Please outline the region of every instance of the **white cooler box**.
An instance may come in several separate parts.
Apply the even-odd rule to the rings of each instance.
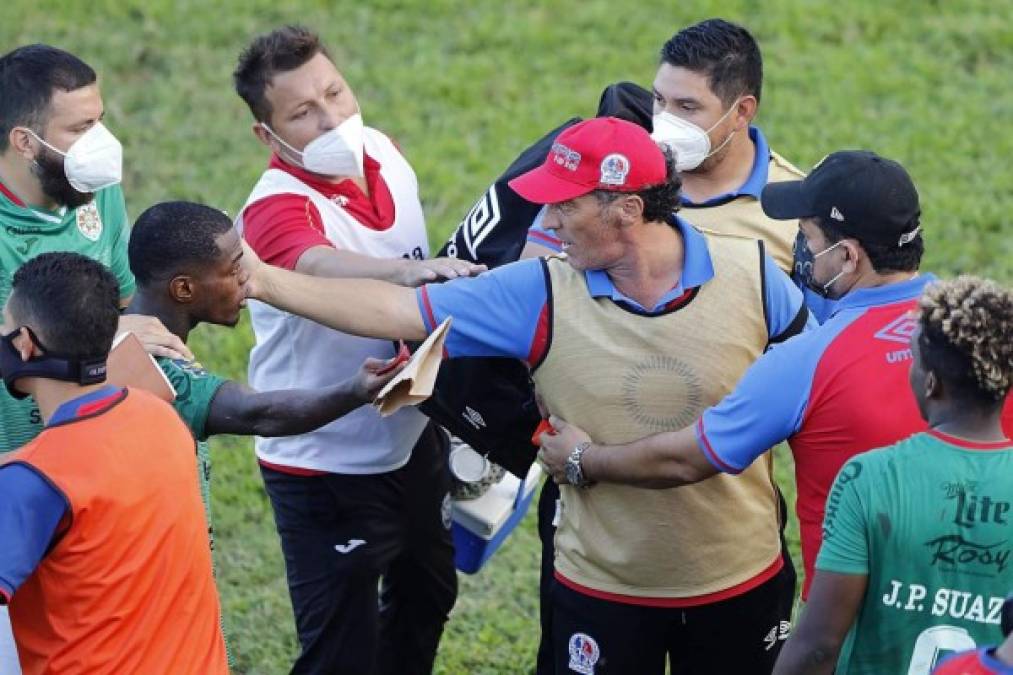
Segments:
[[[544,473],[538,462],[531,467],[522,487],[520,479],[508,472],[502,480],[477,499],[457,501],[453,502],[453,520],[452,531],[455,548],[455,563],[458,570],[470,574],[477,572],[509,536],[528,510],[537,487]]]

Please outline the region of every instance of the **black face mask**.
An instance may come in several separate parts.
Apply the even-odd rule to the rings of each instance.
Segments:
[[[815,281],[813,277],[815,258],[828,252],[838,244],[832,246],[817,254],[813,254],[809,248],[805,237],[800,230],[793,245],[793,268],[792,279],[798,284],[808,289],[820,297],[828,298],[830,287],[839,277],[843,275],[843,271],[825,284],[821,284]]]
[[[814,258],[807,244],[805,237],[800,230],[795,239],[793,247],[793,271],[792,278],[800,285],[814,291],[818,294],[823,295],[821,288],[816,287],[812,278],[814,263]]]
[[[17,390],[14,385],[17,380],[26,377],[37,377],[72,382],[82,385],[97,384],[106,381],[106,365],[107,355],[96,357],[68,357],[46,350],[31,329],[26,327],[33,341],[45,354],[24,361],[13,341],[20,332],[20,328],[0,338],[0,374],[9,393],[18,400],[28,397],[27,393]]]

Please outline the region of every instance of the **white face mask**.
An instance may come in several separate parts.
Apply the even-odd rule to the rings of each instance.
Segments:
[[[282,139],[265,123],[260,123],[277,141],[298,157],[303,168],[314,173],[329,176],[347,176],[364,177],[363,160],[364,127],[360,113],[355,113],[336,127],[322,134],[306,145],[301,153]]]
[[[122,145],[101,122],[97,122],[82,135],[64,152],[57,149],[30,130],[28,130],[38,141],[54,152],[64,157],[64,170],[67,180],[75,190],[85,193],[92,193],[104,188],[120,183],[122,178]]]
[[[722,149],[732,139],[732,133],[716,148],[712,151],[709,133],[726,119],[736,107],[737,100],[710,129],[705,130],[684,119],[666,111],[654,115],[652,137],[657,143],[667,145],[675,155],[676,163],[676,170],[680,172],[695,169],[706,159]]]

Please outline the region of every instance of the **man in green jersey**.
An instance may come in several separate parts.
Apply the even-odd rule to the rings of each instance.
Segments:
[[[0,57],[0,259],[0,304],[7,301],[14,272],[25,262],[46,251],[73,251],[90,257],[109,267],[119,281],[121,302],[125,305],[134,290],[134,279],[128,267],[126,253],[128,227],[123,194],[120,187],[122,146],[103,125],[104,106],[94,70],[74,55],[44,44],[23,46]],[[33,399],[15,400],[0,386],[0,453],[12,451],[36,436],[42,430],[41,417]],[[131,329],[152,353],[174,356],[191,356],[184,345],[148,316],[121,321],[121,330]]]
[[[125,312],[154,316],[185,343],[191,330],[202,322],[235,327],[245,302],[245,273],[240,266],[242,251],[240,237],[225,213],[201,204],[178,201],[158,204],[145,211],[135,223],[129,241],[129,263],[137,282],[137,290]],[[311,431],[372,400],[378,391],[400,370],[379,359],[367,358],[356,376],[322,389],[296,389],[258,392],[242,384],[209,373],[196,361],[158,357],[157,361],[176,391],[174,407],[198,440],[198,460],[202,494],[209,509],[210,460],[206,440],[216,434],[272,436],[295,435]]]
[[[911,386],[929,429],[887,448],[858,455],[841,468],[827,499],[822,548],[817,559],[815,579],[801,621],[782,651],[774,672],[778,675],[810,673],[928,675],[942,655],[1000,641],[1001,611],[1005,594],[1013,585],[1013,443],[1003,435],[1000,419],[1003,402],[1013,383],[1013,292],[972,276],[927,286],[919,305],[911,339]]]

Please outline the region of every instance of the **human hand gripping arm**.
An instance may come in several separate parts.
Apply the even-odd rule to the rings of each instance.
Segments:
[[[581,456],[581,466],[585,478],[596,483],[616,483],[656,489],[664,489],[698,482],[715,475],[717,471],[700,450],[692,426],[679,431],[656,434],[628,444],[607,446],[593,443]],[[556,433],[549,431],[542,434],[540,457],[544,465],[557,483],[567,483],[565,476],[565,463],[576,446],[591,439],[583,430],[553,415],[549,420]]]
[[[247,296],[346,333],[366,337],[390,339],[422,340],[428,335],[416,301],[416,294],[413,289],[376,280],[319,278],[293,272],[264,264],[244,240],[242,264],[248,275]]]
[[[317,389],[296,389],[259,392],[236,382],[228,382],[222,385],[212,400],[205,425],[205,432],[208,436],[218,434],[255,435],[267,437],[296,435],[312,431],[373,400],[385,384],[395,377],[406,365],[396,357],[388,361],[371,358],[366,359],[357,374],[334,386]]]

